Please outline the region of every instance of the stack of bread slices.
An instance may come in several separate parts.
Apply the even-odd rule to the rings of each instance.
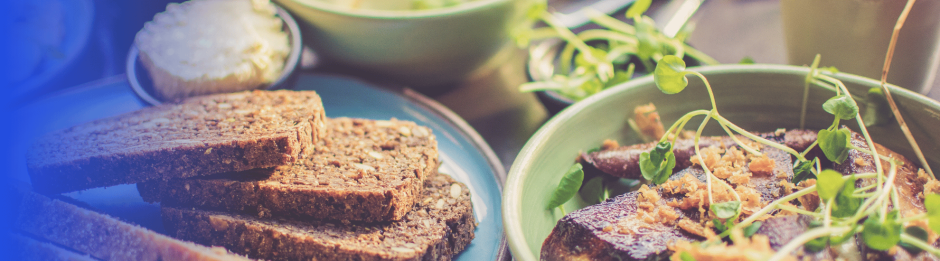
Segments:
[[[156,106],[46,134],[28,151],[27,162],[34,191],[19,189],[14,231],[26,259],[60,248],[62,256],[86,256],[108,260],[222,260],[250,258],[268,260],[450,260],[470,243],[476,225],[467,186],[438,171],[437,141],[430,129],[408,121],[341,118],[326,118],[319,96],[314,91],[255,91],[194,97],[177,104]],[[55,194],[91,188],[136,183],[143,200],[160,203],[166,236],[72,204]]]

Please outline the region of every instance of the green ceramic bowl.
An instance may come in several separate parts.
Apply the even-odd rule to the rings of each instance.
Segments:
[[[333,5],[322,0],[275,0],[294,14],[305,25],[304,42],[328,60],[376,74],[419,89],[451,82],[466,76],[479,67],[501,48],[510,44],[510,30],[522,21],[525,11],[533,0],[477,0],[450,7],[434,9],[401,11],[397,10],[351,10]]]
[[[626,123],[635,106],[653,102],[667,126],[689,111],[710,108],[707,91],[699,79],[689,75],[690,84],[681,94],[667,95],[656,88],[651,75],[603,91],[565,109],[543,126],[526,144],[511,167],[503,196],[503,220],[512,254],[518,260],[537,260],[543,242],[562,215],[558,209],[551,213],[546,207],[550,194],[579,152],[599,147],[604,139],[616,139],[623,145],[639,143]],[[780,65],[723,65],[693,68],[706,76],[713,87],[719,112],[731,121],[750,131],[772,131],[778,128],[798,128],[803,90],[803,83],[809,68]],[[940,103],[929,98],[895,86],[890,86],[893,96],[927,159],[935,169],[940,166]],[[822,88],[811,87],[806,127],[816,129],[828,127],[834,117],[822,110],[821,104],[835,93]],[[868,128],[874,140],[916,161],[913,153],[896,124]],[[834,76],[844,82],[852,93],[864,98],[868,88],[880,86],[878,81],[853,75],[839,73]],[[569,212],[587,205],[577,195],[574,199],[564,206]],[[724,134],[713,121],[705,131],[709,135]],[[698,123],[701,117],[692,120]]]

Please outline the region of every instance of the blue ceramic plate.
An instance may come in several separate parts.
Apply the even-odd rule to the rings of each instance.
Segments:
[[[398,91],[377,88],[360,81],[340,77],[320,75],[301,75],[294,88],[300,90],[315,90],[321,96],[328,116],[379,119],[395,118],[412,121],[431,128],[438,138],[440,158],[443,162],[440,171],[449,174],[470,187],[476,220],[479,224],[475,232],[475,238],[466,250],[459,255],[457,260],[494,260],[508,255],[502,251],[503,227],[501,220],[501,186],[506,177],[499,160],[478,134],[454,113],[432,100],[407,89]],[[25,150],[41,134],[96,119],[128,112],[142,108],[146,105],[136,97],[123,76],[103,80],[95,84],[77,88],[34,103],[15,111],[14,120],[19,128],[13,130],[13,178],[24,182],[29,180],[25,162]],[[121,185],[105,188],[99,188],[64,194],[70,197],[86,203],[105,213],[160,232],[164,232],[158,205],[146,203],[140,198],[135,185]]]

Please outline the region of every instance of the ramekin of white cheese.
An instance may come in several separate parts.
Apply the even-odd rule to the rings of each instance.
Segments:
[[[296,23],[287,12],[267,0],[191,0],[180,4],[172,3],[167,5],[166,11],[159,13],[137,33],[134,47],[129,55],[127,69],[130,82],[140,97],[149,103],[174,102],[193,96],[273,87],[288,76],[296,66],[302,47],[300,33]],[[145,68],[152,83],[146,81],[146,77],[140,77],[139,65]]]

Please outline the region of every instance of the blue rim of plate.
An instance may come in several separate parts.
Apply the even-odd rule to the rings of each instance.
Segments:
[[[432,99],[406,88],[383,88],[363,81],[342,76],[317,74],[300,75],[293,89],[298,90],[316,90],[324,99],[324,106],[329,117],[352,117],[384,119],[395,110],[401,111],[395,118],[414,121],[431,128],[437,136],[443,162],[441,171],[468,185],[474,193],[474,210],[478,225],[475,238],[465,250],[458,255],[456,260],[509,260],[510,256],[502,222],[502,188],[507,174],[499,159],[489,146],[474,129],[455,113]],[[59,92],[19,108],[14,114],[13,121],[20,127],[10,134],[13,142],[12,179],[24,182],[29,180],[25,164],[25,150],[41,134],[96,119],[124,113],[146,107],[147,103],[139,100],[125,80],[122,74]],[[102,212],[159,232],[163,230],[158,204],[145,203],[138,195],[134,184],[129,184],[68,193],[64,194]],[[363,106],[397,106],[393,107],[367,109],[337,114],[345,106]],[[373,98],[364,97],[354,100],[343,100],[336,97],[344,95],[357,95],[364,91]],[[447,173],[454,170],[461,173]]]

